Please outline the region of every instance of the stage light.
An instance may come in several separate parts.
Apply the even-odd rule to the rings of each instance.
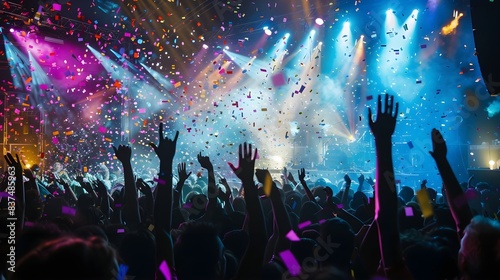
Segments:
[[[493,170],[494,168],[494,166],[496,162],[494,160],[490,160],[489,163],[490,170]]]
[[[264,33],[269,36],[273,35],[272,34],[272,31],[266,26],[262,29],[264,29]]]
[[[392,9],[388,9],[386,12],[386,14],[394,13],[393,12],[393,10]]]
[[[414,9],[413,12],[413,14],[416,14],[420,11],[418,9]]]
[[[350,22],[348,21],[347,20],[344,24],[344,28],[349,28],[350,26]]]
[[[316,31],[315,30],[311,30],[310,32],[310,36],[315,35]]]
[[[203,43],[203,47],[202,45],[203,49],[208,49],[209,48],[208,45],[204,44]]]
[[[14,33],[15,30],[12,28],[11,28],[8,30],[12,33]]]
[[[321,26],[322,25],[324,24],[324,20],[320,18],[317,18],[315,21],[316,24]]]

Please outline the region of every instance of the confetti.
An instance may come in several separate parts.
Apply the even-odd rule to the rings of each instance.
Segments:
[[[296,276],[300,274],[301,268],[297,260],[294,256],[292,252],[290,250],[286,250],[279,253],[280,256],[283,261],[289,272],[291,276]]]

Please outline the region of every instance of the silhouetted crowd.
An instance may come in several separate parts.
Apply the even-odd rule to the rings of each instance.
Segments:
[[[239,181],[229,181],[219,175],[209,156],[199,153],[197,158],[203,172],[192,173],[184,162],[174,165],[179,132],[165,131],[162,123],[159,127],[158,142],[150,145],[160,162],[155,172],[135,172],[132,162],[132,148],[127,145],[113,146],[116,161],[121,163],[120,174],[111,174],[104,163],[91,172],[73,173],[66,170],[63,164],[57,163],[47,172],[41,174],[37,167],[25,168],[17,155],[8,153],[5,157],[9,167],[2,180],[0,208],[6,227],[2,228],[1,256],[2,260],[2,279],[324,279],[499,279],[500,258],[499,186],[476,181],[471,177],[468,182],[459,183],[452,170],[452,163],[448,162],[446,142],[438,130],[431,130],[433,147],[427,163],[436,165],[443,183],[441,189],[428,188],[424,177],[418,190],[396,182],[393,164],[392,144],[399,108],[392,95],[378,96],[376,114],[368,108],[368,123],[375,142],[376,160],[375,178],[360,176],[353,180],[346,174],[340,186],[325,183],[329,178],[312,181],[306,169],[284,170],[279,178],[274,178],[268,170],[254,168],[258,151],[251,143],[241,143],[236,151],[238,155],[229,166]]]

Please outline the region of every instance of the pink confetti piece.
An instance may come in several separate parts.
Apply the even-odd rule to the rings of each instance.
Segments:
[[[6,198],[10,197],[15,198],[15,197],[6,192],[0,192],[0,197],[5,197]]]
[[[71,207],[66,206],[62,206],[62,213],[65,214],[73,216],[77,215],[76,214],[76,209],[75,209]]]
[[[312,224],[311,221],[306,221],[304,222],[303,222],[299,224],[298,223],[298,228],[301,229],[306,227]]]
[[[166,184],[166,181],[163,180],[158,178],[154,178],[153,181],[157,182],[157,183],[162,185]]]
[[[121,228],[119,228],[118,230],[117,228],[117,233],[121,233],[120,234],[125,232],[125,229]]]
[[[53,3],[53,10],[56,11],[61,11],[61,4],[55,3]]]
[[[100,126],[98,130],[99,133],[101,133],[105,134],[107,132],[107,128],[103,126]]]
[[[279,253],[279,254],[288,270],[292,276],[296,276],[300,274],[301,268],[297,260],[291,252],[290,250],[286,250],[284,251]]]
[[[286,81],[284,74],[281,72],[276,74],[271,77],[272,83],[274,87],[279,87],[285,84],[285,79]]]
[[[411,217],[414,216],[413,209],[412,207],[405,207],[405,214],[407,217]]]
[[[300,239],[297,235],[293,230],[291,230],[287,233],[286,237],[291,241],[300,241]]]
[[[163,260],[159,267],[160,270],[164,276],[166,280],[171,280],[172,278],[172,276],[169,268],[165,260]]]

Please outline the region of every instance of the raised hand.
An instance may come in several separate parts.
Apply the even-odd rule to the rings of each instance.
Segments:
[[[202,156],[201,151],[197,156],[198,161],[202,167],[208,170],[213,170],[213,166],[211,162],[209,157],[207,156]]]
[[[352,180],[351,179],[348,174],[345,174],[344,179],[347,185],[351,185]]]
[[[368,108],[368,114],[369,126],[373,135],[374,135],[375,139],[384,138],[390,138],[394,132],[397,118],[399,105],[397,102],[394,108],[394,96],[385,95],[384,107],[382,110],[382,104],[381,97],[379,94],[378,98],[377,109],[377,120],[373,121],[371,108]]]
[[[427,188],[426,183],[427,185],[427,181],[425,178],[421,183],[421,189],[426,189]]]
[[[302,168],[298,170],[298,173],[299,181],[301,181],[301,182],[305,180],[306,173],[304,168]]]
[[[152,196],[152,191],[150,186],[141,178],[137,178],[136,182],[136,186],[141,193],[147,196],[149,195]]]
[[[373,178],[369,177],[367,179],[366,177],[366,182],[373,188],[375,186],[375,182],[374,182]]]
[[[130,162],[132,153],[131,148],[130,146],[126,145],[119,145],[117,149],[115,146],[112,146],[113,149],[118,160],[123,163],[126,162]]]
[[[36,177],[32,171],[31,169],[27,168],[25,169],[24,170],[24,177],[25,175],[28,179],[32,180],[37,178]]]
[[[227,178],[221,177],[219,181],[225,188],[225,192],[226,196],[228,196],[229,199],[232,195],[232,191],[226,179]],[[220,195],[220,191],[219,190],[219,193]],[[218,189],[220,190],[220,188]]]
[[[264,185],[267,182],[265,181],[271,179],[270,181],[272,182],[272,178],[270,173],[269,170],[265,169],[257,169],[255,173],[256,176],[258,181],[259,182]]]
[[[22,174],[23,170],[21,162],[18,155],[16,153],[16,158],[15,160],[11,153],[7,153],[4,157],[7,163],[10,167],[14,167],[15,169],[16,174]]]
[[[231,196],[231,191],[226,188],[225,193],[219,186],[218,197],[218,198],[225,202],[229,200]]]
[[[364,183],[365,179],[364,175],[362,174],[360,174],[359,178],[358,176],[358,181],[359,185],[362,185]]]
[[[237,177],[244,182],[253,182],[254,170],[255,166],[255,162],[258,152],[256,148],[254,152],[252,157],[252,145],[245,142],[242,146],[242,144],[239,145],[239,151],[238,155],[239,155],[238,167],[235,167],[230,161],[228,164]]]
[[[175,155],[176,149],[176,145],[179,133],[178,130],[176,133],[173,140],[170,139],[166,137],[164,137],[163,128],[163,123],[160,123],[159,128],[159,144],[157,145],[153,143],[150,143],[150,145],[154,150],[158,157],[159,157],[160,161],[172,162]]]
[[[187,173],[186,168],[186,163],[184,162],[178,164],[178,171],[179,181],[185,182],[188,179],[192,172]]]
[[[446,143],[443,137],[440,132],[437,129],[433,128],[431,134],[432,132],[432,139],[433,151],[428,151],[435,160],[442,159],[446,159],[447,149]]]
[[[289,172],[287,177],[288,181],[289,181],[293,183],[295,185],[297,184],[293,175],[291,172]]]
[[[102,180],[101,179],[97,179],[96,182],[95,187],[96,185],[95,189],[101,198],[105,195],[107,196],[108,195],[108,191],[106,186]]]
[[[358,185],[357,192],[362,191],[364,182],[365,180],[365,178],[363,174],[359,174],[361,175],[358,178]]]

